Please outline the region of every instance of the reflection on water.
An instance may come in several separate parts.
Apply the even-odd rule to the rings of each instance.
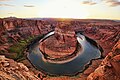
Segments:
[[[89,61],[93,59],[100,58],[101,53],[99,49],[96,47],[92,45],[88,42],[84,36],[85,35],[82,35],[79,33],[76,34],[78,42],[80,45],[81,43],[82,51],[79,51],[78,56],[74,59],[68,62],[60,64],[54,63],[50,63],[43,60],[42,57],[43,56],[39,49],[39,43],[40,41],[37,42],[32,45],[29,51],[28,58],[31,62],[37,69],[45,71],[46,73],[58,75],[68,75],[75,74],[75,73],[83,71],[84,67],[84,65],[86,65]],[[43,37],[46,38],[47,38],[47,37],[54,34],[54,32],[49,33],[47,36]]]

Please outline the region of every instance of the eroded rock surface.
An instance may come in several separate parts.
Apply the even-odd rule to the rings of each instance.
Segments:
[[[87,80],[120,80],[120,42],[119,40],[115,46],[114,46],[112,50],[105,58],[102,62],[100,66],[92,73],[88,76]]]
[[[0,56],[0,80],[42,80],[39,78],[32,72],[22,63],[18,63],[11,59],[5,58],[4,56]]]
[[[67,23],[60,23],[55,29],[55,34],[47,38],[47,39],[40,43],[40,47],[41,51],[45,53],[51,57],[54,58],[59,58],[67,56],[73,54],[76,49],[77,44],[77,40],[75,35],[75,31],[73,31],[69,25],[70,23],[65,24]]]

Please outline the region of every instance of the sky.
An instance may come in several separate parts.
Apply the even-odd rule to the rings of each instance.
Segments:
[[[0,18],[8,17],[13,16],[11,17],[26,18],[68,18],[85,19],[115,19],[120,20],[120,0],[0,0]]]

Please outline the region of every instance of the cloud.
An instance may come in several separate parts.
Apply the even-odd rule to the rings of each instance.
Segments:
[[[0,4],[1,8],[3,6],[12,7],[15,5],[5,4]]]
[[[34,7],[36,6],[30,5],[24,5],[24,7]]]
[[[12,1],[10,0],[0,0],[0,2],[5,1]]]
[[[97,4],[97,3],[90,1],[83,1],[82,4],[93,5]]]
[[[113,7],[120,6],[120,0],[101,0],[101,1],[106,3],[107,4],[111,7]],[[93,5],[98,4],[96,2],[87,0],[85,1],[83,1],[82,4],[91,5]]]
[[[110,7],[120,6],[120,0],[104,0],[106,4],[107,3]]]

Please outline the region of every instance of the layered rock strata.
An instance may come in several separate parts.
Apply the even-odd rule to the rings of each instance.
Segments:
[[[51,36],[46,39],[42,42],[40,44],[40,50],[44,53],[53,58],[59,58],[67,56],[73,54],[76,49],[77,44],[77,40],[75,34],[75,33],[70,27],[68,23],[67,24],[63,23],[59,23],[59,24],[55,29],[54,35]]]
[[[115,46],[114,46],[112,50],[105,58],[102,62],[100,66],[92,73],[88,76],[87,80],[120,80],[120,39]]]

